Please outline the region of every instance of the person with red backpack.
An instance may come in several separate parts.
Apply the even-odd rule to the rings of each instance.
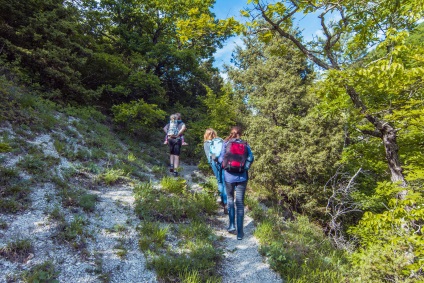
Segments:
[[[231,129],[230,135],[226,138],[219,157],[218,160],[221,163],[224,170],[224,176],[227,196],[227,200],[229,219],[229,226],[227,230],[228,232],[233,233],[237,230],[237,238],[238,240],[242,240],[244,236],[243,228],[244,212],[244,201],[248,178],[248,171],[254,160],[254,157],[250,147],[247,142],[241,139],[242,132],[240,127],[236,126]],[[237,209],[237,228],[235,226],[235,218],[234,195],[236,193],[235,202]]]
[[[204,137],[204,149],[207,160],[213,171],[216,178],[221,199],[221,204],[224,210],[224,214],[228,214],[227,201],[226,189],[225,187],[223,170],[221,165],[218,161],[218,158],[222,149],[224,143],[223,139],[217,136],[217,132],[212,128],[208,128],[205,132]]]

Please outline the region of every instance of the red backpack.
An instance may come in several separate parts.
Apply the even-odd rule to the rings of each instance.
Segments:
[[[228,142],[226,146],[226,151],[224,155],[222,166],[226,171],[236,173],[240,173],[245,171],[245,166],[248,155],[247,142],[239,139],[233,139]]]

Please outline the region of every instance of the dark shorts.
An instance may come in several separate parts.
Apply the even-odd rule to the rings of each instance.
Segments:
[[[170,154],[173,155],[179,156],[180,154],[182,143],[182,142],[181,138],[169,138],[168,141],[169,148],[170,150]]]

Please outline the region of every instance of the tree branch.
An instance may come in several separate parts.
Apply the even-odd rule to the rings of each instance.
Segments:
[[[262,16],[265,20],[267,22],[272,26],[273,30],[274,30],[279,33],[282,37],[286,38],[293,42],[300,50],[303,53],[311,60],[315,63],[322,68],[326,70],[333,69],[333,67],[323,61],[316,56],[309,50],[295,37],[291,34],[285,31],[276,23],[267,16],[264,7],[263,8],[261,4],[257,4],[255,8],[259,10]]]

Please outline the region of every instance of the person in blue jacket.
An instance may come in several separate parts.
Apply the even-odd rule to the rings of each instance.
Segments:
[[[254,161],[254,157],[250,147],[246,142],[247,158],[243,168],[242,168],[241,172],[232,172],[224,170],[224,176],[227,196],[227,200],[229,219],[229,223],[228,232],[233,233],[236,231],[235,222],[235,210],[234,203],[236,204],[237,210],[237,239],[242,240],[244,236],[243,228],[244,212],[244,201],[248,178],[248,170],[253,162]],[[226,138],[219,157],[218,161],[222,164],[225,169],[226,166],[224,160],[228,158],[227,147],[233,142],[243,142],[241,139],[242,132],[240,127],[236,126],[231,129],[230,135]],[[235,201],[234,200],[234,195],[236,192]]]
[[[218,186],[218,190],[220,194],[221,200],[221,206],[222,204],[224,210],[224,214],[228,214],[227,203],[227,199],[226,190],[224,182],[224,176],[222,167],[220,163],[216,160],[216,161],[211,158],[210,149],[211,141],[216,138],[218,138],[217,133],[214,129],[210,128],[209,128],[205,130],[204,139],[204,149],[207,160],[213,171],[217,181]]]

